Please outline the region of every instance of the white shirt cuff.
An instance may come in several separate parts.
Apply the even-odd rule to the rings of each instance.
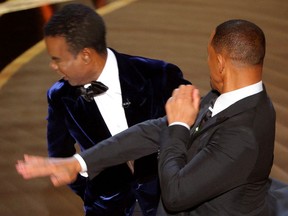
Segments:
[[[174,122],[168,125],[170,126],[177,125],[181,125],[185,127],[189,130],[190,130],[190,126],[187,124],[183,122]]]
[[[80,175],[84,177],[88,177],[87,168],[86,162],[84,160],[79,154],[74,154],[73,156],[79,163],[81,167],[81,172],[79,172]]]

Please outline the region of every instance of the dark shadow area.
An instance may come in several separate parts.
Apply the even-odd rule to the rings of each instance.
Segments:
[[[43,12],[40,7],[32,9],[5,14],[0,17],[0,27],[3,31],[0,35],[0,70],[2,70],[5,66],[11,62],[18,56],[43,38],[42,29],[45,22]]]
[[[38,42],[43,39],[43,27],[44,25],[54,12],[66,4],[78,2],[88,4],[96,9],[105,5],[107,1],[103,0],[90,0],[88,1],[73,1],[64,3],[60,3],[51,5],[45,5],[40,7],[8,13],[0,16],[0,27],[1,31],[0,38],[0,71],[11,62],[20,55]],[[6,2],[2,0],[0,3]]]

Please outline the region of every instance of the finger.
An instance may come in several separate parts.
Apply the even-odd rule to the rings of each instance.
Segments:
[[[28,172],[27,171],[25,166],[24,163],[19,161],[16,165],[16,169],[18,173],[19,174],[25,179],[30,179],[30,173]]]
[[[197,89],[195,88],[193,92],[193,96],[192,94],[193,98],[193,100],[194,106],[195,108],[199,109],[200,101],[201,100],[200,93],[199,89]]]
[[[51,174],[50,179],[53,185],[57,187],[63,185],[59,179],[56,177],[58,176],[52,175]]]
[[[185,96],[190,95],[191,95],[191,94],[193,90],[194,88],[195,90],[195,86],[191,85],[181,85],[178,90],[178,91],[175,92],[175,95]]]
[[[38,177],[50,176],[53,171],[53,165],[51,165],[46,161],[48,160],[41,160],[41,162],[37,162],[33,160],[31,161],[30,162],[28,158],[28,161],[18,161],[16,165],[16,169],[19,174],[22,175],[23,178],[28,179]]]
[[[24,160],[27,162],[44,162],[42,161],[47,160],[43,157],[37,156],[24,154]]]
[[[171,98],[175,96],[179,90],[179,88],[177,88],[173,90]]]
[[[23,163],[25,162],[18,160],[20,161],[17,161],[16,165],[16,169],[18,173],[22,175],[24,168],[23,167]]]

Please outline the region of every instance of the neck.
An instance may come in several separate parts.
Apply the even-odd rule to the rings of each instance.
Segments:
[[[236,90],[259,82],[262,80],[262,66],[261,68],[257,67],[256,68],[252,67],[254,68],[246,68],[242,70],[234,70],[228,73],[227,72],[227,76],[225,76],[224,81],[223,88],[221,93],[224,93]]]
[[[93,80],[97,80],[102,72],[105,66],[107,60],[108,54],[107,56],[107,52],[106,52],[102,54],[96,54],[96,55],[93,59],[91,66],[91,71],[93,71],[94,77],[93,75]]]

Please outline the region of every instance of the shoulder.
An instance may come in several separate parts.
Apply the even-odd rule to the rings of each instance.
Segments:
[[[66,95],[71,87],[68,82],[62,79],[60,80],[55,83],[48,89],[47,93],[47,97],[50,99],[54,99],[59,98]]]
[[[124,53],[120,53],[112,49],[116,57],[118,64],[120,64],[120,67],[123,62],[125,63],[140,70],[150,71],[151,73],[157,71],[157,72],[171,70],[169,71],[181,72],[180,68],[176,65],[172,63],[167,62],[163,60],[150,58],[141,56],[125,54]]]

